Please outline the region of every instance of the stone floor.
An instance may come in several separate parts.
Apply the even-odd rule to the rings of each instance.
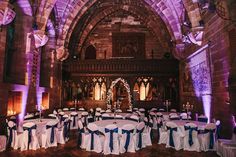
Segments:
[[[76,134],[75,132],[72,132],[71,137],[69,142],[68,142],[64,145],[60,145],[56,147],[45,149],[42,148],[35,151],[31,150],[21,152],[20,150],[15,150],[9,149],[4,152],[0,152],[0,157],[52,157],[89,157],[106,156],[101,153],[98,153],[88,152],[84,150],[80,149],[77,148],[76,139],[77,139]],[[196,152],[192,152],[180,150],[181,151],[176,151],[173,149],[169,148],[165,148],[165,145],[161,145],[154,143],[153,142],[153,146],[150,146],[138,151],[135,153],[125,153],[118,156],[125,157],[218,157],[216,153],[214,152],[202,152],[200,153]],[[107,157],[114,156],[116,155],[107,155]],[[153,139],[156,140],[156,138]]]

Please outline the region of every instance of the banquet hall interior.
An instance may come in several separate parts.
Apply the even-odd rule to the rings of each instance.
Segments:
[[[17,157],[32,156],[106,156],[159,156],[188,157],[186,156],[203,157],[208,156],[236,157],[236,4],[236,0],[0,0],[0,157],[13,156]]]

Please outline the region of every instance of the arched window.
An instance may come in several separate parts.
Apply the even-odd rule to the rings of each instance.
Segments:
[[[93,45],[89,45],[86,49],[85,54],[85,59],[96,59],[96,49]]]

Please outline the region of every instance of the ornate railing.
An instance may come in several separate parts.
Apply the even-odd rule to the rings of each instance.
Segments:
[[[127,59],[109,59],[105,60],[103,59],[101,60],[89,60],[71,61],[63,64],[63,67],[64,71],[71,73],[83,74],[84,73],[102,74],[111,73],[123,73],[121,74],[129,73],[127,74],[133,73],[146,74],[144,73],[151,74],[149,73],[158,74],[177,74],[178,72],[178,61],[176,60],[167,60],[147,59],[143,60]]]

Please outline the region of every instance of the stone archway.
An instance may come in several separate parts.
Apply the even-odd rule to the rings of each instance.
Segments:
[[[122,78],[118,78],[113,81],[112,82],[109,89],[107,93],[107,105],[111,105],[110,103],[112,99],[112,91],[114,86],[120,81],[123,83],[125,88],[126,88],[128,95],[129,108],[130,108],[132,107],[131,100],[130,87],[126,80],[125,80]]]

